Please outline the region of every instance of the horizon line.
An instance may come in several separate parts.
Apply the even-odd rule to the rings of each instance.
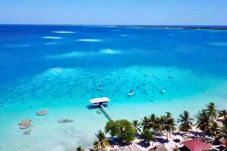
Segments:
[[[227,27],[227,25],[214,24],[210,25],[212,24],[66,24],[68,23],[64,24],[56,24],[52,23],[48,24],[44,23],[0,23],[0,25],[35,25],[33,26],[38,25],[45,26],[49,25],[54,26],[203,26],[205,27],[214,26]]]

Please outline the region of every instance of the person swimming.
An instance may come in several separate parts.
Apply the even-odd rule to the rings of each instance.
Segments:
[[[128,96],[132,96],[136,93],[135,92],[134,90],[130,90],[130,93],[129,91]]]
[[[97,90],[102,90],[103,89],[102,85],[98,85]]]

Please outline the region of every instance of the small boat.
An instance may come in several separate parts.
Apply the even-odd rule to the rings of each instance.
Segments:
[[[163,89],[161,90],[160,91],[161,94],[165,94],[166,92],[167,91]]]
[[[103,89],[102,85],[99,85],[97,88],[97,90],[102,90]]]
[[[71,119],[66,118],[62,118],[58,120],[58,123],[69,123],[74,121]]]
[[[32,120],[29,119],[23,120],[19,123],[17,124],[21,126],[18,128],[22,129],[26,129],[30,127],[32,123]]]
[[[41,116],[45,115],[49,112],[48,111],[46,108],[45,110],[41,110],[37,112],[36,111],[36,115]]]
[[[128,96],[132,96],[136,93],[135,92],[134,90],[130,90],[130,93],[129,91]]]

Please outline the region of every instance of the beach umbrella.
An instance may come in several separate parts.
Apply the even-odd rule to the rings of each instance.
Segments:
[[[202,141],[198,139],[194,139],[192,140],[186,141],[181,144],[183,144],[191,151],[201,151],[210,149],[212,146],[210,144],[202,142]]]

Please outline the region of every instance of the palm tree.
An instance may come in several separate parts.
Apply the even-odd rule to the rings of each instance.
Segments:
[[[80,147],[77,147],[75,151],[85,151],[82,147],[78,146]]]
[[[209,116],[212,121],[215,121],[217,117],[217,110],[215,104],[213,102],[209,102],[211,103],[207,104],[207,109],[206,110]]]
[[[147,129],[143,129],[143,133],[142,131],[141,136],[146,142],[146,143],[150,144],[150,141],[153,141],[155,139],[153,131]]]
[[[192,127],[193,125],[192,120],[193,122],[193,118],[190,118],[190,115],[188,111],[184,111],[182,114],[181,113],[179,117],[181,118],[178,119],[178,123],[180,123],[180,127],[179,125],[180,130],[185,132],[189,132],[189,131]]]
[[[197,119],[197,124],[196,122],[197,128],[198,128],[204,132],[209,135],[211,134],[211,127],[212,121],[210,119],[209,115],[208,115],[206,110],[202,109],[204,110],[199,111],[196,117]]]
[[[166,112],[166,118],[172,118],[172,114],[170,112]]]
[[[95,150],[101,150],[107,147],[108,145],[109,147],[109,143],[104,133],[104,131],[103,133],[100,129],[96,135],[95,133],[96,139],[93,143],[93,146]]]
[[[223,124],[223,125],[220,130],[221,134],[220,132],[220,136],[225,140],[225,145],[227,148],[227,124]]]
[[[218,117],[222,117],[227,118],[227,110],[221,110],[220,112],[219,110],[219,114]]]
[[[220,131],[219,126],[217,122],[212,122],[211,125],[210,131],[211,135],[215,137],[215,139],[218,135],[219,137]]]
[[[165,125],[166,123],[166,116],[161,116],[156,118],[156,122],[155,129],[161,134],[162,134],[166,127]]]
[[[148,124],[149,128],[153,128],[154,130],[156,122],[156,118],[155,114],[151,114],[148,118],[149,118],[149,123]]]
[[[132,123],[137,132],[140,131],[140,127],[139,129],[140,124],[139,124],[138,120],[134,120]]]
[[[141,125],[143,129],[149,129],[150,127],[149,126],[149,122],[150,122],[149,118],[145,116],[142,120],[141,124],[139,125]]]
[[[227,110],[221,110],[220,112],[219,110],[218,117],[224,117],[224,119],[223,123],[227,123]]]
[[[165,129],[167,133],[167,141],[169,137],[169,133],[174,131],[175,129],[175,122],[174,118],[173,118],[171,113],[167,112],[165,118],[166,116],[165,125]]]
[[[143,129],[155,129],[156,122],[157,118],[156,118],[155,114],[151,114],[151,115],[147,117],[146,115],[142,120],[141,124]]]

